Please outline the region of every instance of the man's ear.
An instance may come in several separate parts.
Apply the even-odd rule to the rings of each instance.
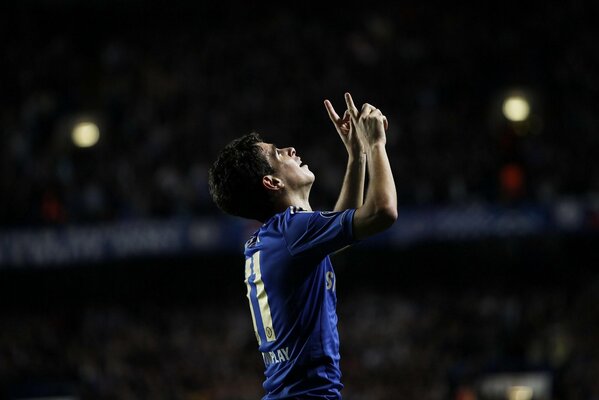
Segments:
[[[262,180],[262,183],[265,188],[269,190],[278,191],[283,189],[285,185],[284,184],[280,179],[275,177],[271,175],[265,175]]]

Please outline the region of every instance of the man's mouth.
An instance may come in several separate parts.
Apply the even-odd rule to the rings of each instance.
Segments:
[[[302,167],[306,167],[309,165],[302,162],[301,157],[297,157],[296,160],[295,160],[300,168]]]

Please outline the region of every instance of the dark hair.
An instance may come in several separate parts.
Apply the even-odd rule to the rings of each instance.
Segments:
[[[221,151],[209,171],[209,189],[213,200],[221,210],[227,213],[241,217],[265,221],[274,214],[273,201],[272,197],[262,185],[262,178],[266,175],[274,173],[274,170],[268,162],[263,151],[256,143],[264,142],[259,135],[253,132],[232,141]]]

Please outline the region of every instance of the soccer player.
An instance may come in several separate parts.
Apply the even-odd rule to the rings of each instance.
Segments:
[[[333,211],[322,212],[312,211],[308,197],[315,177],[293,147],[281,148],[264,142],[255,132],[233,140],[219,154],[209,173],[210,192],[217,205],[227,213],[260,221],[264,224],[245,243],[245,280],[254,331],[265,366],[265,399],[340,399],[342,390],[336,307],[336,277],[329,258],[329,254],[390,227],[397,218],[396,190],[385,146],[387,121],[381,111],[366,103],[358,111],[349,93],[345,93],[347,109],[341,119],[329,101],[325,99],[325,106],[348,152],[348,164],[340,196]],[[369,175],[369,186],[364,200],[364,184],[366,169]]]

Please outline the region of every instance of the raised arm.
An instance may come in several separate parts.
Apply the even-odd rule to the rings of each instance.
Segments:
[[[351,122],[348,110],[341,119],[328,99],[324,103],[329,116],[346,148],[348,154],[348,158],[346,170],[340,194],[333,211],[340,211],[351,208],[357,208],[363,205],[364,198],[364,192],[366,165],[366,155],[364,146],[360,138],[356,133]]]
[[[345,97],[352,123],[357,134],[362,140],[367,155],[368,163],[369,185],[364,203],[354,214],[353,225],[354,238],[359,239],[366,238],[389,228],[397,218],[397,197],[395,185],[386,150],[386,138],[385,131],[387,120],[380,110],[368,104],[364,104],[359,112],[355,106],[350,94],[346,92]]]

